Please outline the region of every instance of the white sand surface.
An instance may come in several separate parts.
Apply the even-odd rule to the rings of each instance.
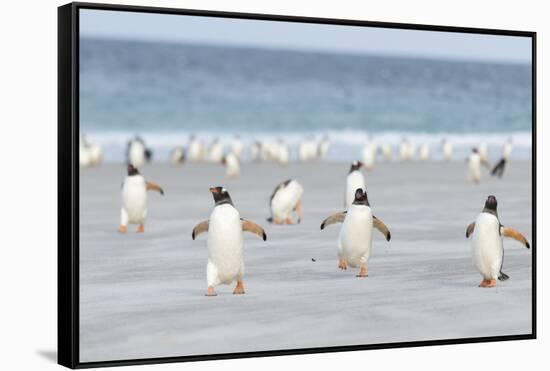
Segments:
[[[120,187],[125,174],[125,166],[112,164],[81,170],[80,185],[80,362],[221,353],[520,334],[531,333],[531,285],[532,253],[513,240],[505,240],[504,271],[512,278],[493,289],[477,288],[480,278],[472,263],[470,241],[465,238],[465,227],[476,218],[489,194],[497,195],[501,223],[519,229],[531,241],[532,218],[531,165],[529,161],[513,161],[503,179],[491,178],[485,173],[480,186],[466,180],[466,163],[458,162],[436,163],[377,164],[373,171],[365,172],[369,198],[374,214],[385,222],[393,234],[389,244],[376,232],[367,279],[356,278],[354,270],[342,272],[337,269],[336,241],[340,225],[333,225],[320,232],[319,225],[326,216],[342,209],[345,177],[349,165],[334,163],[296,164],[285,167],[269,164],[243,164],[241,178],[227,180],[223,166],[208,164],[189,164],[176,168],[161,164],[148,165],[141,172],[164,188],[165,196],[149,192],[149,212],[144,234],[137,234],[133,225],[125,236],[117,233],[120,211]],[[191,230],[195,224],[208,218],[214,204],[208,186],[223,185],[228,189],[241,216],[256,221],[266,229],[268,240],[264,241],[249,233],[245,237],[246,295],[231,295],[233,286],[219,286],[217,297],[206,297],[206,234],[191,240]],[[277,183],[295,177],[304,187],[304,217],[301,225],[277,226],[266,223],[269,196]]]

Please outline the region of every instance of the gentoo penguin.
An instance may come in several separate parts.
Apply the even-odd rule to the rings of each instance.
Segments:
[[[170,162],[173,166],[177,166],[182,164],[184,162],[185,158],[185,150],[181,147],[176,147],[172,152],[170,158]]]
[[[229,284],[236,280],[238,282],[232,294],[244,294],[243,275],[244,277],[243,230],[259,235],[265,242],[266,238],[265,231],[254,222],[241,218],[239,213],[234,206],[230,196],[226,189],[218,186],[210,188],[215,204],[209,220],[204,221],[195,226],[192,232],[193,241],[200,233],[208,232],[207,239],[208,258],[207,267],[207,296],[216,296],[215,286],[222,284]]]
[[[255,141],[250,147],[250,157],[252,161],[255,161],[260,160],[261,146],[261,142],[259,141]]]
[[[330,148],[330,141],[328,135],[324,135],[318,146],[318,152],[319,158],[323,159],[326,158],[327,155]]]
[[[299,143],[298,153],[298,157],[301,162],[306,162],[315,160],[317,156],[318,152],[317,144],[313,138],[309,138]]]
[[[288,165],[290,158],[289,150],[287,146],[282,138],[279,138],[277,145],[277,160],[279,164],[284,166]]]
[[[359,188],[366,189],[365,184],[365,180],[363,175],[360,170],[363,165],[363,163],[359,161],[356,161],[351,164],[346,180],[346,187],[344,205],[346,209],[353,203],[355,196],[356,190]]]
[[[239,158],[232,152],[230,152],[230,153],[223,157],[222,160],[222,164],[225,165],[226,169],[226,175],[230,177],[238,177],[240,174],[240,165]]]
[[[453,146],[451,142],[446,139],[443,139],[441,145],[441,147],[443,158],[446,161],[451,161],[453,156]]]
[[[292,224],[292,214],[295,213],[297,218],[297,223],[300,223],[302,218],[302,212],[301,197],[303,193],[303,188],[299,182],[292,179],[288,179],[277,186],[271,195],[269,203],[271,212],[271,217],[267,220],[276,224]]]
[[[474,265],[483,278],[478,287],[492,287],[496,286],[496,279],[503,281],[510,277],[502,272],[504,250],[503,247],[503,237],[510,237],[523,244],[527,249],[531,248],[525,237],[520,233],[512,228],[503,226],[500,222],[497,212],[497,202],[496,197],[491,195],[487,198],[484,208],[475,221],[467,226],[466,237],[472,236],[473,256]]]
[[[367,170],[371,170],[373,169],[376,157],[377,147],[375,143],[371,142],[370,142],[365,145],[365,146],[362,151],[362,160],[363,165]]]
[[[403,138],[401,141],[399,148],[399,157],[400,161],[407,161],[411,159],[411,144],[408,140],[407,138]]]
[[[127,167],[127,176],[122,185],[122,197],[121,220],[119,230],[122,233],[127,233],[127,224],[139,224],[137,232],[144,232],[144,225],[147,214],[147,190],[153,190],[158,192],[162,195],[164,195],[163,189],[155,183],[147,181],[144,178],[139,172],[139,170],[130,163]]]
[[[241,141],[239,136],[237,134],[234,138],[232,143],[231,144],[231,150],[234,155],[239,159],[241,158],[241,156],[243,148],[243,144]]]
[[[127,149],[127,163],[132,165],[137,168],[141,168],[145,163],[151,161],[152,157],[152,151],[146,147],[144,140],[141,137],[137,136],[128,142]]]
[[[211,162],[217,163],[221,163],[224,153],[224,147],[222,143],[220,142],[218,138],[215,138],[210,148],[210,158]]]
[[[420,148],[420,150],[419,157],[421,161],[428,161],[430,157],[430,146],[427,144],[423,144]]]
[[[354,200],[351,206],[346,211],[334,214],[325,219],[320,226],[321,230],[331,224],[343,222],[338,239],[338,267],[342,270],[346,270],[348,265],[354,268],[361,268],[357,277],[368,277],[367,265],[372,246],[372,233],[373,227],[377,229],[384,234],[386,240],[389,241],[391,237],[390,231],[384,223],[373,215],[371,210],[366,191],[359,187],[355,192]]]
[[[187,153],[187,157],[189,161],[198,162],[196,161],[201,161],[203,158],[203,145],[201,141],[194,135],[191,135],[188,146]]]
[[[502,177],[505,169],[506,164],[507,164],[510,158],[512,150],[512,139],[510,138],[505,144],[503,148],[503,152],[502,157],[497,163],[494,167],[491,172],[491,175],[495,176]]]
[[[479,155],[478,151],[475,147],[468,158],[468,174],[470,179],[473,183],[477,184],[480,182],[481,174],[481,159]]]

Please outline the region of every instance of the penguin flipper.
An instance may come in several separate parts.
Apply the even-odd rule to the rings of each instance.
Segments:
[[[341,223],[344,221],[347,211],[343,211],[345,212],[340,212],[332,215],[325,219],[322,223],[320,227],[322,231],[326,226],[337,223]]]
[[[162,188],[158,185],[152,182],[147,181],[146,184],[146,188],[147,190],[151,190],[159,192],[162,195],[164,195],[164,192]]]
[[[207,232],[209,227],[209,221],[207,220],[200,223],[195,226],[192,232],[192,239],[195,240],[196,236],[204,232]]]
[[[505,281],[509,279],[510,277],[506,274],[504,272],[500,271],[498,278],[501,281]]]
[[[373,227],[380,231],[385,237],[387,241],[390,241],[391,237],[391,234],[388,228],[381,220],[377,218],[373,215]]]
[[[523,244],[526,248],[530,249],[530,245],[527,240],[521,233],[514,229],[509,227],[502,226],[501,225],[500,230],[502,236],[511,238]]]
[[[255,234],[262,238],[265,242],[267,237],[265,232],[264,229],[255,223],[251,221],[241,218],[241,222],[242,228],[243,231],[247,231]]]
[[[468,237],[473,233],[475,226],[475,222],[472,223],[467,226],[466,234],[466,238],[470,238]]]

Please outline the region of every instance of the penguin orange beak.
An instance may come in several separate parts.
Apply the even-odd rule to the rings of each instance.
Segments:
[[[210,186],[209,191],[214,194],[218,193],[218,191],[215,187],[211,187]]]

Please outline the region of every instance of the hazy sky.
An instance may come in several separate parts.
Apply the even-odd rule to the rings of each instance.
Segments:
[[[83,9],[80,18],[81,36],[111,37],[127,39],[168,41],[290,49],[356,53],[378,55],[390,55],[467,60],[492,61],[511,63],[531,63],[531,39],[526,37],[518,37],[391,29],[264,21],[172,15],[93,10]]]

